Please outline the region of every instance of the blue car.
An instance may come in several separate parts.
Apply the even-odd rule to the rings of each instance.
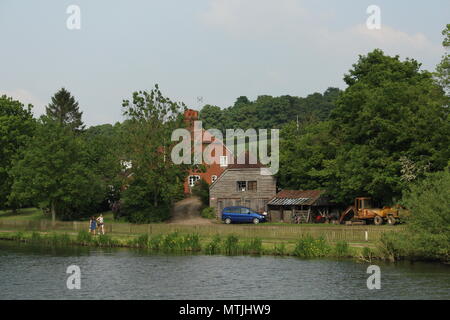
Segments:
[[[257,224],[261,222],[265,222],[266,218],[265,216],[256,212],[249,208],[240,206],[234,206],[232,207],[227,207],[222,210],[222,219],[226,224],[235,223],[252,223]]]

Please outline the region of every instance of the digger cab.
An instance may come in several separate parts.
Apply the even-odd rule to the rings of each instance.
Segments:
[[[372,198],[364,197],[357,197],[359,198],[355,198],[355,207],[357,211],[361,209],[365,209],[372,208]]]

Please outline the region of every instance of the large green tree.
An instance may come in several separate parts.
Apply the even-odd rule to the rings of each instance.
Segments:
[[[354,196],[370,195],[388,204],[393,199],[399,199],[405,186],[401,173],[403,159],[407,158],[418,167],[433,171],[441,170],[447,165],[450,154],[450,126],[444,105],[444,97],[442,89],[433,82],[431,73],[420,69],[421,65],[413,59],[400,60],[398,56],[392,57],[385,55],[382,51],[377,49],[365,56],[360,56],[359,60],[344,78],[348,87],[340,96],[332,113],[332,131],[339,145],[335,159],[329,160],[327,164],[330,191],[341,201],[350,201]]]
[[[11,173],[14,180],[10,200],[19,203],[32,201],[36,205],[42,208],[50,209],[54,221],[57,216],[63,219],[71,219],[92,214],[96,209],[95,205],[101,201],[103,194],[104,187],[100,178],[93,168],[86,151],[87,149],[82,139],[69,128],[43,115],[38,124],[34,137],[27,145],[20,160],[16,161]]]
[[[12,182],[12,178],[9,171],[11,170],[13,160],[19,156],[19,151],[27,142],[33,134],[35,127],[35,121],[31,112],[31,104],[26,109],[23,104],[4,95],[0,97],[0,209],[8,207],[16,208],[14,203],[7,204],[7,199],[11,191]]]
[[[84,128],[82,120],[82,113],[79,109],[78,103],[68,90],[62,88],[51,98],[52,102],[46,107],[46,114],[49,118],[54,120],[61,125],[67,126],[73,130],[80,130]]]
[[[131,161],[132,167],[130,171],[129,185],[122,195],[122,212],[131,222],[147,222],[160,221],[169,218],[171,205],[176,200],[181,198],[183,194],[183,182],[189,165],[176,165],[171,160],[171,150],[174,144],[171,140],[173,130],[184,127],[183,117],[184,105],[172,101],[168,98],[163,96],[157,85],[151,91],[134,92],[131,101],[127,100],[123,101],[124,114],[128,119],[126,127],[126,144],[128,160]]]

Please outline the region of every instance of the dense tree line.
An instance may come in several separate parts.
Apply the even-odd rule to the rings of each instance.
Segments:
[[[279,128],[295,118],[300,123],[308,123],[320,121],[328,119],[340,92],[339,88],[328,88],[323,94],[317,93],[309,95],[305,98],[287,95],[278,97],[274,97],[266,95],[259,96],[255,101],[251,101],[245,96],[238,97],[234,105],[224,109],[217,106],[209,105],[205,105],[200,111],[200,119],[203,123],[203,127],[207,129],[214,128],[224,131],[229,128],[239,128],[244,129],[253,128],[257,129],[261,128],[266,129]]]

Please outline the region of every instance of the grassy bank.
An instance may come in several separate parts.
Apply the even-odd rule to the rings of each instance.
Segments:
[[[147,249],[152,252],[159,253],[193,253],[213,255],[217,254],[224,255],[256,255],[293,256],[303,258],[351,258],[367,262],[377,259],[384,259],[374,247],[350,246],[345,240],[334,243],[327,242],[323,237],[315,238],[309,235],[304,236],[293,242],[277,242],[265,241],[259,238],[241,239],[235,235],[206,237],[202,237],[197,234],[184,234],[174,233],[150,236],[145,234],[131,236],[117,235],[100,235],[94,236],[85,231],[71,234],[67,233],[55,232],[48,233],[31,231],[8,232],[2,231],[0,235],[0,240],[10,240],[29,244],[55,247],[74,246],[107,247],[123,247]]]

